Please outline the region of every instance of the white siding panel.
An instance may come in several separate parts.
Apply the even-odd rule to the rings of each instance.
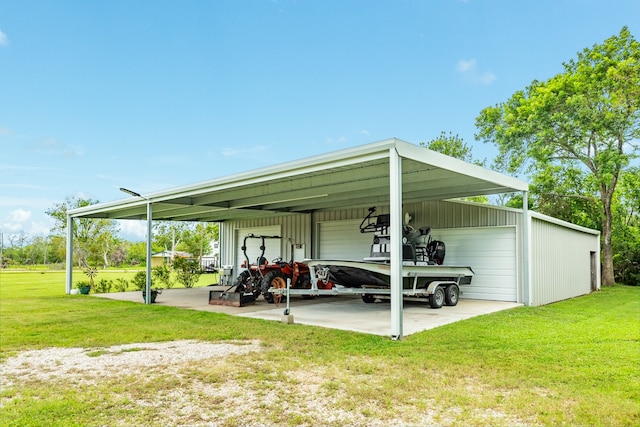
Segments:
[[[593,255],[599,261],[600,254],[599,243],[599,234],[585,233],[536,218],[532,218],[532,263],[531,267],[532,285],[532,304],[537,306],[586,294],[591,291],[592,283],[591,259]],[[599,278],[599,271],[592,272]]]
[[[432,231],[433,239],[445,241],[446,251],[444,265],[470,266],[475,273],[470,286],[465,286],[461,288],[464,298],[517,302],[517,272],[516,227],[497,227],[442,229]]]
[[[346,221],[341,221],[323,222],[319,224],[319,254],[318,258],[327,259],[361,260],[370,255],[370,249],[373,237],[373,233],[360,233],[359,226],[362,220],[348,220]]]

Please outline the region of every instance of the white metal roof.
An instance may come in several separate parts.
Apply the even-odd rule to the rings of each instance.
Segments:
[[[220,178],[146,194],[140,198],[134,197],[75,209],[68,212],[71,217],[81,217],[123,219],[145,219],[147,199],[153,204],[152,220],[216,221],[269,216],[350,207],[366,207],[390,202],[390,150],[396,150],[402,161],[402,202],[436,200],[528,190],[528,183],[394,138],[382,141]]]

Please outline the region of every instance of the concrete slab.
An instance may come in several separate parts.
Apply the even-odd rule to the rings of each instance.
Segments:
[[[383,302],[365,304],[359,296],[322,296],[309,301],[293,295],[290,301],[290,311],[294,318],[294,323],[367,333],[376,335],[391,336],[391,321],[390,304]],[[440,309],[431,309],[427,303],[405,301],[403,312],[403,330],[405,336],[469,318],[521,306],[522,304],[509,302],[466,299],[460,299],[458,305],[454,307],[445,306]],[[185,289],[168,289],[158,296],[156,304],[198,310],[222,313],[244,317],[271,320],[281,322],[286,306],[284,301],[277,307],[268,303],[261,298],[253,305],[242,307],[217,306],[208,304],[210,287]],[[93,296],[117,300],[144,303],[140,291],[119,293],[93,294]]]

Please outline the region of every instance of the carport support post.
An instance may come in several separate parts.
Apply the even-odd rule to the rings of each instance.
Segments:
[[[528,208],[528,191],[522,191],[523,198],[522,229],[523,250],[522,263],[522,277],[523,301],[526,306],[531,306],[532,304],[531,286],[530,267],[530,255],[531,251],[530,242],[530,234],[531,220]]]
[[[146,282],[145,286],[146,290],[145,297],[145,304],[151,304],[151,278],[152,236],[152,206],[151,201],[147,199],[147,230],[146,253]]]
[[[390,258],[391,318],[391,338],[394,340],[401,340],[403,335],[403,321],[402,272],[402,170],[401,159],[394,146],[390,150],[389,163],[390,161],[390,226],[391,254]]]
[[[73,259],[73,232],[74,222],[73,218],[69,215],[67,215],[66,257],[66,294],[70,294],[72,289],[72,281]]]

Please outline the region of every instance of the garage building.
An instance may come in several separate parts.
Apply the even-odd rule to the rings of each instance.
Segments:
[[[464,197],[520,192],[526,202],[528,186],[526,182],[485,169],[397,139],[391,139],[258,170],[148,194],[77,209],[68,212],[67,292],[71,292],[72,274],[72,228],[75,217],[148,220],[149,229],[153,220],[194,221],[215,221],[221,224],[220,248],[221,264],[234,266],[233,274],[238,275],[243,256],[240,248],[247,233],[281,237],[267,242],[266,258],[302,259],[361,259],[369,254],[371,235],[359,232],[359,224],[373,205],[379,213],[389,214],[391,221],[391,335],[395,340],[402,338],[401,257],[401,230],[405,216],[410,215],[413,227],[429,226],[433,237],[446,243],[446,265],[470,265],[475,273],[472,284],[463,288],[462,298],[518,302],[528,305],[541,305],[585,294],[600,287],[600,233],[524,209],[514,209],[460,201]]]

